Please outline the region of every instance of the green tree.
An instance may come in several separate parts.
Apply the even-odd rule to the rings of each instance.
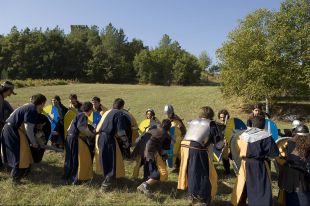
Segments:
[[[211,65],[212,61],[210,57],[206,51],[202,51],[201,54],[200,53],[198,60],[199,58],[199,65],[203,71],[204,70],[205,70]]]
[[[193,84],[198,82],[200,79],[202,69],[201,68],[196,57],[186,52],[182,52],[184,53],[178,58],[173,66],[173,82],[174,84],[187,85]]]

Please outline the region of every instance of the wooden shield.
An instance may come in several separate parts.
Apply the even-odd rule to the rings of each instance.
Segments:
[[[51,131],[54,131],[60,119],[59,111],[58,110],[56,106],[48,105],[44,107],[43,110],[42,114],[46,115],[48,119],[50,122],[51,127]],[[49,136],[49,140],[50,138],[52,136]]]
[[[276,124],[270,119],[266,119],[265,122],[265,130],[269,132],[272,136],[272,137],[275,141],[277,140],[279,135],[278,133],[278,129]]]
[[[228,143],[230,142],[230,139],[232,135],[234,130],[246,130],[247,128],[246,124],[241,120],[237,118],[231,118],[227,120],[226,127],[224,135]]]
[[[65,114],[64,119],[64,138],[66,138],[67,132],[68,129],[71,123],[75,117],[76,115],[77,117],[77,112],[73,111],[74,110],[70,110]]]

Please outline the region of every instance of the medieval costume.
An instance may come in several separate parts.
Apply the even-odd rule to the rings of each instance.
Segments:
[[[158,128],[156,129],[151,129],[142,137],[142,141],[147,143],[143,145],[138,144],[135,149],[140,147],[140,154],[142,150],[143,151],[140,155],[141,157],[142,163],[144,167],[144,178],[145,182],[140,185],[137,189],[143,192],[149,192],[149,184],[146,182],[150,179],[158,181],[166,181],[168,178],[168,173],[167,168],[165,162],[166,157],[165,150],[169,149],[171,141],[171,138],[167,131],[162,128]]]
[[[8,119],[7,119],[1,134],[3,154],[4,156],[4,162],[8,164],[8,166],[12,168],[11,175],[13,182],[19,182],[20,180],[30,168],[33,161],[30,148],[29,143],[37,145],[37,141],[34,135],[35,124],[37,123],[38,113],[36,107],[33,103],[30,103],[20,107],[13,112]]]
[[[245,204],[247,197],[248,199],[248,203],[250,206],[255,205],[272,205],[272,196],[271,181],[270,170],[269,166],[267,162],[267,158],[273,158],[279,156],[279,151],[271,135],[267,132],[263,130],[256,128],[250,128],[237,137],[236,144],[238,148],[239,154],[238,156],[241,158],[241,162],[235,186],[232,195],[231,201],[233,205]]]
[[[71,124],[68,130],[67,135],[65,142],[65,152],[64,175],[64,179],[69,183],[76,184],[82,181],[92,180],[93,176],[93,166],[92,162],[94,154],[94,139],[95,135],[93,131],[90,130],[88,126],[88,118],[85,113],[79,113],[74,119]]]
[[[201,202],[208,205],[217,192],[217,174],[213,164],[213,156],[212,152],[213,144],[217,144],[221,139],[221,135],[215,122],[211,120],[203,118],[199,118],[191,121],[187,132],[184,139],[181,143],[181,160],[180,171],[178,179],[178,189],[184,190],[188,189],[188,193],[189,193],[191,197],[193,202]],[[223,145],[221,146],[217,146],[218,149],[221,149]]]
[[[122,151],[126,150],[129,146],[128,137],[131,137],[131,120],[128,115],[124,113],[124,111],[116,109],[112,109],[105,113],[101,120],[101,124],[100,122],[96,130],[99,131],[98,144],[100,162],[104,178],[102,185],[103,190],[109,187],[115,182],[117,178],[124,177],[125,173]]]
[[[10,94],[16,95],[16,93],[14,91],[14,86],[12,82],[6,81],[0,85],[0,134],[5,124],[6,119],[8,118],[13,111],[13,109],[9,103],[4,99],[7,97],[12,95]],[[1,149],[0,152],[0,169],[3,165],[2,160]],[[1,147],[1,136],[0,138],[0,149]]]
[[[304,125],[300,125],[295,128],[296,132],[295,136],[292,138],[284,138],[284,144],[278,144],[279,150],[283,152],[278,159],[280,159],[277,162],[279,166],[279,179],[278,183],[279,187],[279,201],[281,205],[298,205],[296,206],[310,205],[310,174],[308,169],[307,164],[309,160],[309,150],[310,152],[309,143],[310,139],[308,127]],[[302,151],[304,154],[300,155]]]
[[[230,172],[230,168],[229,151],[229,144],[227,141],[222,151],[222,161],[225,171],[226,174],[229,174]],[[225,132],[226,126],[226,125],[221,123],[217,123],[217,125],[219,129],[219,130],[222,134],[223,137]]]
[[[56,147],[63,148],[64,146],[64,142],[65,138],[64,133],[64,117],[67,112],[68,112],[68,108],[65,107],[59,100],[59,104],[55,105],[58,111],[59,116],[59,120],[54,131],[51,136],[51,140],[52,144],[56,146]]]

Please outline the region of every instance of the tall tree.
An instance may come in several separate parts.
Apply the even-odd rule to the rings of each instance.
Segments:
[[[210,57],[206,51],[202,51],[200,55],[199,56],[199,66],[200,66],[202,70],[207,70],[207,68],[211,65],[212,61]]]

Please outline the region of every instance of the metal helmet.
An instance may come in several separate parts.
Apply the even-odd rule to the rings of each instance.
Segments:
[[[295,132],[297,135],[309,135],[309,128],[305,125],[298,125],[300,126],[296,127]]]
[[[164,113],[167,114],[173,114],[174,113],[174,109],[172,105],[168,104],[166,105],[165,105],[164,109]]]
[[[294,129],[303,124],[302,123],[302,122],[298,120],[294,120],[292,123],[292,128]]]

